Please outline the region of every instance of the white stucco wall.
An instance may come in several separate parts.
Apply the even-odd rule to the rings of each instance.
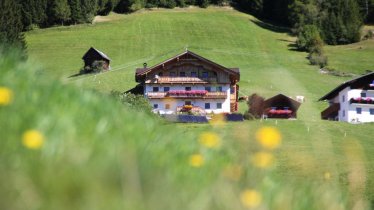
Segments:
[[[177,99],[173,98],[167,99],[149,99],[152,108],[154,104],[158,104],[158,108],[153,110],[162,114],[172,114],[176,113],[177,107],[185,105],[185,101],[191,101],[192,105],[200,107],[203,109],[205,109],[205,103],[210,103],[210,109],[208,109],[204,110],[208,113],[230,113],[230,84],[210,85],[167,85],[151,84],[147,84],[145,88],[145,97],[147,97],[147,92],[153,92],[153,87],[159,87],[159,92],[164,92],[164,87],[170,87],[170,90],[185,90],[185,87],[191,87],[191,90],[205,90],[205,86],[210,86],[212,93],[216,91],[218,86],[221,86],[223,92],[226,92],[226,99]],[[217,103],[222,103],[222,108],[217,108]],[[170,104],[170,109],[166,109],[165,106],[166,104]]]
[[[351,87],[347,87],[339,93],[339,100],[340,106],[339,117],[339,121],[344,121],[352,123],[363,122],[374,122],[374,115],[370,115],[370,109],[374,109],[374,104],[364,104],[352,103],[352,104],[348,101],[352,98],[356,98],[361,97],[361,93],[366,93],[366,97],[369,97],[374,98],[374,90],[349,89]],[[361,108],[362,110],[361,114],[357,114],[356,108]],[[343,98],[344,96],[344,100],[343,102]]]

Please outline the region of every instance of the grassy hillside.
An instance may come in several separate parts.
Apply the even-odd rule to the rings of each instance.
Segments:
[[[145,201],[145,205],[136,209],[148,209],[155,204],[155,209],[197,209],[228,209],[233,206],[241,209],[240,194],[246,188],[256,188],[265,194],[263,201],[265,209],[345,209],[339,205],[347,206],[362,205],[367,201],[374,200],[374,148],[372,144],[373,124],[355,125],[320,120],[320,111],[327,105],[316,101],[317,99],[346,79],[319,74],[317,68],[309,65],[305,54],[292,49],[293,39],[282,29],[258,21],[251,16],[229,9],[211,8],[209,9],[183,9],[150,11],[114,17],[115,20],[100,23],[33,31],[27,34],[29,57],[43,65],[44,76],[39,80],[48,84],[40,86],[35,78],[36,93],[41,92],[46,96],[37,99],[36,108],[52,96],[62,94],[40,108],[46,112],[38,112],[26,105],[28,98],[18,105],[17,111],[24,106],[40,128],[54,120],[59,119],[56,123],[63,123],[52,136],[55,146],[64,145],[58,135],[66,132],[73,143],[69,148],[77,146],[73,153],[91,154],[90,158],[102,164],[97,168],[91,164],[87,172],[82,168],[76,181],[66,172],[68,186],[73,185],[70,191],[74,192],[74,184],[107,167],[115,172],[117,182],[108,185],[108,193],[104,198],[120,199],[118,193],[139,195],[134,201]],[[280,92],[291,96],[304,95],[307,101],[301,106],[297,121],[257,121],[229,124],[219,127],[208,125],[165,125],[122,109],[119,105],[84,89],[92,89],[106,93],[112,90],[124,91],[134,86],[134,69],[146,62],[152,65],[183,51],[186,46],[192,51],[228,67],[241,67],[240,91],[244,96],[256,92],[267,97]],[[372,68],[373,41],[367,41],[360,44],[326,48],[331,66],[336,69],[358,73]],[[276,167],[264,172],[250,165],[249,156],[260,150],[254,138],[256,131],[265,126],[277,127],[283,136],[282,146],[274,152],[276,159]],[[68,78],[79,71],[82,64],[81,57],[91,45],[107,53],[112,59],[113,71],[94,76],[90,75]],[[127,152],[117,148],[127,148],[128,138],[131,145],[142,151],[142,162],[138,165],[131,161],[126,164],[140,171],[130,168],[129,182],[130,188],[110,188],[116,184],[124,182],[119,178],[125,173],[120,171],[121,167],[115,164],[135,157],[133,151]],[[196,141],[200,133],[207,130],[217,133],[224,142],[222,151],[212,154],[201,148]],[[187,158],[195,152],[200,152],[215,163],[196,173],[190,167],[184,168]],[[229,164],[239,165],[245,168],[239,182],[229,183],[218,175]],[[98,185],[88,186],[92,179],[88,179],[85,185],[78,184],[80,191],[89,192],[107,186],[104,177],[111,175],[101,171],[96,178],[102,178]],[[65,150],[57,154],[55,162],[44,158],[42,170],[48,169],[54,172],[54,164],[62,162],[70,153]],[[18,127],[17,131],[6,135],[15,139],[28,127],[19,119],[8,127]],[[112,127],[99,135],[92,131],[102,127],[105,122]],[[172,204],[156,190],[169,195],[179,195]],[[61,79],[65,85],[50,86],[46,78],[51,79],[53,84],[55,78]],[[21,85],[24,77],[20,77],[18,91],[25,91],[30,87]],[[56,147],[48,146],[43,151],[47,155],[51,152],[57,152]],[[78,166],[68,163],[68,171],[74,171]],[[59,184],[51,190],[61,190],[61,196],[65,191]],[[101,148],[100,139],[112,142]],[[10,118],[9,112],[4,112],[1,119]],[[40,116],[50,112],[49,121]],[[89,194],[88,201],[94,200],[97,195]],[[363,51],[354,47],[365,44]],[[291,194],[291,201],[281,195]],[[70,126],[67,133],[64,129],[66,124]],[[143,130],[144,125],[146,130],[140,134],[136,131]],[[109,151],[118,151],[115,155]],[[77,145],[82,138],[82,145]],[[246,108],[242,103],[241,110]],[[187,201],[189,205],[181,205]]]
[[[320,135],[329,139],[315,139],[316,131],[308,132],[302,129],[304,122],[284,121],[275,126],[274,122],[251,122],[227,124],[221,121],[206,125],[185,125],[167,124],[159,119],[135,112],[105,95],[64,85],[58,81],[40,75],[33,63],[24,64],[8,58],[0,57],[0,125],[1,129],[0,166],[0,209],[28,209],[32,210],[63,209],[145,209],[184,209],[188,210],[203,209],[209,210],[226,209],[344,209],[359,205],[360,209],[367,209],[366,178],[370,180],[370,169],[365,160],[365,153],[370,144],[369,139],[363,135],[370,126],[355,127],[344,124],[340,129],[355,130],[361,134],[341,140],[341,136],[331,135],[337,127],[333,126],[317,131],[327,133]]]

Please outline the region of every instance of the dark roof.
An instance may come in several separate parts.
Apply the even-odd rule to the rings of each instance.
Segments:
[[[297,111],[301,104],[301,103],[289,97],[282,94],[278,94],[264,101],[264,106],[265,108],[270,107],[274,105],[273,103],[288,103],[286,104],[279,104],[283,106],[287,105],[290,105],[293,110]]]
[[[350,87],[361,87],[374,81],[374,72],[370,72],[372,73],[369,73],[351,80],[345,82],[340,85],[334,89],[324,96],[319,99],[319,101],[331,99],[335,97],[335,96],[339,94],[339,92],[349,86]]]
[[[111,61],[111,59],[104,53],[99,50],[96,49],[92,47],[84,54],[85,55],[81,58],[84,59],[88,56],[93,52],[97,54],[103,58],[109,61]]]
[[[239,68],[227,68],[212,61],[203,57],[192,52],[187,50],[187,51],[184,52],[179,54],[160,63],[148,68],[137,68],[136,71],[136,77],[142,75],[146,74],[166,63],[174,60],[177,59],[182,56],[187,54],[192,56],[199,60],[203,61],[219,68],[222,69],[230,74],[235,75],[238,79],[239,81],[240,77],[240,73]]]

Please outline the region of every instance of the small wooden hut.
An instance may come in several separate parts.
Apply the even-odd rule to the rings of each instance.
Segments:
[[[286,119],[291,118],[296,118],[297,116],[297,111],[299,107],[302,104],[297,101],[282,94],[279,94],[275,96],[264,101],[264,105],[263,114],[267,116],[269,118],[282,118]]]
[[[111,59],[104,53],[92,47],[84,54],[85,55],[81,58],[84,60],[84,67],[92,67],[95,61],[103,61],[103,69],[106,70],[110,70],[110,63]]]

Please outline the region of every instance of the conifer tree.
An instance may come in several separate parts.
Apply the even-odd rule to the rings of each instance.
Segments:
[[[54,9],[53,7],[54,16],[56,21],[61,22],[61,25],[64,25],[64,21],[65,22],[71,19],[70,18],[71,13],[70,8],[68,4],[67,0],[55,0],[54,3]]]
[[[25,45],[24,37],[22,32],[23,26],[21,18],[22,14],[20,4],[13,0],[1,0],[0,3],[0,18],[0,50],[6,52],[13,48],[21,49],[24,53],[26,49],[26,43]]]
[[[68,1],[70,8],[71,14],[70,19],[71,17],[71,23],[75,24],[84,22],[82,20],[82,13],[80,0],[69,0],[69,3]]]

